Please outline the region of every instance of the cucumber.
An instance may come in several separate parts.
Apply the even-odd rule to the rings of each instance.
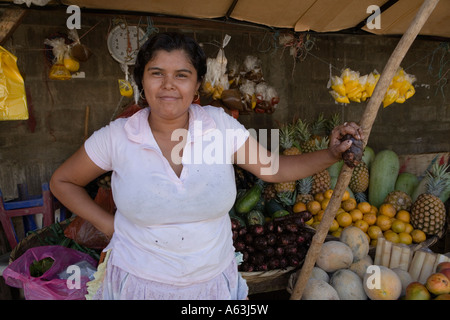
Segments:
[[[262,183],[258,181],[258,182],[254,184],[251,188],[246,190],[244,194],[237,198],[237,199],[235,203],[235,210],[238,215],[242,215],[248,213],[257,205],[260,200],[262,193],[263,187]]]
[[[256,225],[254,224],[263,225],[265,222],[265,217],[263,213],[261,211],[257,210],[251,210],[247,215],[247,224],[250,225]]]
[[[403,172],[398,175],[395,185],[395,190],[397,190],[402,191],[406,193],[410,196],[412,196],[412,193],[419,183],[418,177],[414,174],[406,172]]]
[[[398,155],[394,151],[388,150],[381,150],[375,157],[371,165],[369,183],[369,192],[368,190],[369,203],[378,208],[384,201],[387,195],[395,189],[395,184],[399,173],[400,165]]]

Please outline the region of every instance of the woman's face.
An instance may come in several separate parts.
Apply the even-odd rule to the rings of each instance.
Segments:
[[[142,82],[146,99],[151,109],[152,114],[167,120],[171,120],[181,116],[187,111],[200,85],[197,79],[197,74],[196,70],[188,58],[187,54],[182,50],[174,50],[169,52],[162,50],[158,50],[155,54],[152,60],[147,63],[144,70]]]

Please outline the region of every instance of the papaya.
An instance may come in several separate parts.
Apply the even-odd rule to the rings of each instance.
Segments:
[[[399,174],[400,164],[398,156],[393,150],[383,150],[376,154],[371,166],[370,171],[368,196],[369,202],[377,208],[384,202],[384,200],[389,193],[394,190],[396,181]]]
[[[403,172],[398,175],[395,185],[395,190],[397,190],[402,191],[406,193],[410,196],[412,196],[412,193],[419,183],[418,177],[414,174],[407,172]]]

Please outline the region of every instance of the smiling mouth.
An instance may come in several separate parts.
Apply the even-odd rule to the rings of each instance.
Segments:
[[[167,101],[174,101],[178,99],[178,97],[168,96],[163,96],[159,97],[159,99]]]

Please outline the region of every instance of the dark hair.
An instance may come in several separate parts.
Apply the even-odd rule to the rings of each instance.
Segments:
[[[135,82],[137,85],[140,92],[143,88],[142,83],[142,79],[144,72],[145,65],[154,57],[156,51],[163,50],[169,52],[173,50],[184,50],[187,54],[192,64],[197,72],[197,78],[198,82],[202,82],[207,69],[206,64],[206,57],[204,51],[194,39],[186,35],[174,32],[168,32],[164,33],[157,33],[147,40],[141,47],[138,53],[135,64],[133,73]]]

